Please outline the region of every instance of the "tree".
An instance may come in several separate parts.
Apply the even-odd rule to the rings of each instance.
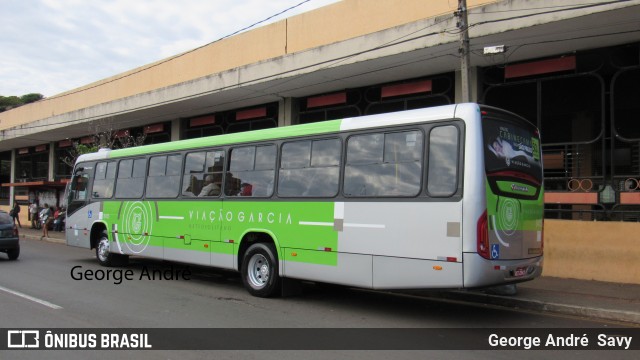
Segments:
[[[89,127],[92,134],[93,140],[90,144],[83,144],[76,140],[73,143],[71,148],[67,151],[67,155],[61,159],[66,165],[73,167],[76,161],[80,155],[96,152],[100,149],[118,149],[138,146],[143,145],[147,134],[141,133],[137,135],[133,135],[128,131],[122,131],[114,130],[113,119],[108,118],[92,123]]]
[[[35,93],[30,93],[20,96],[22,97],[14,96],[0,96],[0,112],[8,110],[30,103],[38,101],[44,98],[43,94]]]
[[[43,99],[45,97],[41,94],[37,93],[31,93],[20,96],[20,99],[22,103],[22,104],[26,104],[38,101]]]
[[[12,108],[17,107],[21,105],[21,99],[16,96],[0,96],[0,112],[8,110]]]

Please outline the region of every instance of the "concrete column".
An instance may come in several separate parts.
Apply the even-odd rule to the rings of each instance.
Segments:
[[[50,142],[49,145],[49,159],[48,164],[49,162],[48,175],[48,181],[54,181],[55,179],[55,172],[56,158],[54,149],[55,143],[56,142]]]
[[[16,161],[16,149],[12,149],[11,152],[11,164],[10,179],[10,183],[15,183]],[[16,187],[13,186],[9,187],[10,197],[10,206],[13,206],[14,199],[15,193],[15,188]]]
[[[171,121],[171,141],[175,141],[180,140],[180,135],[181,131],[180,130],[180,126],[181,122],[180,119],[175,119]]]
[[[478,67],[470,67],[468,70],[469,81],[470,87],[470,102],[478,102],[481,92],[481,85],[479,77],[479,71]],[[461,71],[456,71],[455,76],[455,102],[459,103],[463,102],[462,95],[462,76]]]
[[[279,102],[278,127],[294,125],[298,124],[298,109],[297,102],[295,98],[282,98]]]

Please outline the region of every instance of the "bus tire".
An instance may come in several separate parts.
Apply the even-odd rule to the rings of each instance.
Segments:
[[[251,295],[258,297],[270,297],[278,295],[280,290],[281,282],[279,275],[277,253],[273,244],[265,243],[257,243],[250,246],[243,256],[242,269],[242,279],[245,287]]]
[[[108,267],[120,265],[125,265],[128,261],[128,256],[119,254],[111,253],[110,250],[109,240],[106,233],[102,233],[98,242],[96,246],[96,257],[101,265]]]

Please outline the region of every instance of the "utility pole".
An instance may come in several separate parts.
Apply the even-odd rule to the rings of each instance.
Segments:
[[[466,0],[458,0],[458,9],[455,14],[458,19],[457,26],[460,32],[460,45],[459,52],[461,60],[461,96],[462,102],[469,102],[471,99],[471,94],[469,70],[470,63],[469,50],[469,39]]]

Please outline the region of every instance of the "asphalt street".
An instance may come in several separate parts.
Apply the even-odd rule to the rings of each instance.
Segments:
[[[504,308],[485,304],[328,286],[306,284],[302,294],[294,297],[267,299],[252,297],[246,292],[238,275],[230,272],[145,259],[133,259],[128,266],[108,270],[98,265],[92,251],[48,242],[22,240],[22,252],[19,261],[8,261],[5,255],[0,257],[0,317],[3,328],[264,328],[266,333],[271,328],[489,328],[575,329],[592,328],[605,329],[621,325],[611,322]],[[500,358],[512,351],[500,351],[490,356],[488,351],[451,351],[442,352],[423,352],[405,351],[394,353],[394,358],[415,358],[416,354],[434,353],[439,358]],[[294,351],[215,351],[216,358],[298,358],[301,353]],[[326,351],[322,352],[303,352],[305,358],[384,358],[389,356],[387,351],[367,351],[345,352]],[[135,358],[195,358],[210,357],[211,353],[196,351],[145,351],[136,353]],[[80,358],[107,358],[108,351],[78,352],[54,351],[46,358],[67,358],[71,355]],[[596,358],[595,353],[586,351],[562,352],[570,358]],[[30,358],[43,352],[10,351],[11,358]],[[518,351],[520,358],[539,358],[545,351]],[[631,356],[633,352],[617,352],[616,358]]]

